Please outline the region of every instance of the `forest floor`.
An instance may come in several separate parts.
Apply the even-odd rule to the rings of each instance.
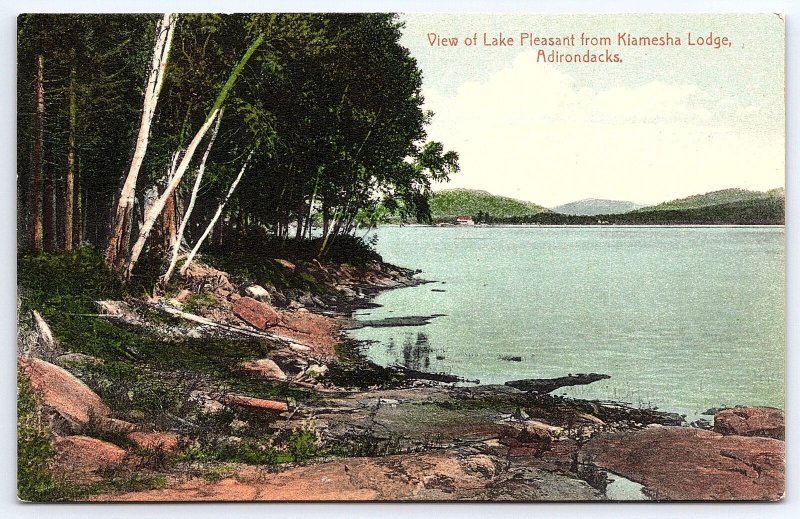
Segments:
[[[689,425],[679,415],[612,402],[588,401],[552,396],[553,386],[592,382],[597,374],[492,386],[465,383],[451,374],[426,373],[399,366],[381,367],[365,359],[360,346],[345,335],[354,309],[373,305],[371,298],[381,291],[423,283],[414,272],[371,258],[358,264],[267,258],[255,266],[230,263],[232,274],[200,263],[161,293],[126,294],[97,275],[96,258],[77,254],[65,265],[64,258],[28,258],[20,261],[20,308],[19,357],[21,393],[36,395],[19,441],[46,435],[41,452],[20,451],[33,462],[48,455],[44,477],[20,469],[20,497],[30,500],[163,501],[515,500],[520,501],[639,499],[678,500],[778,500],[784,493],[783,413],[777,409],[745,407],[708,411],[715,418]],[[426,316],[406,316],[408,322],[386,324],[424,325]]]

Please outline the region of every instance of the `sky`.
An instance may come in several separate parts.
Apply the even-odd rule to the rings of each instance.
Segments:
[[[435,112],[427,136],[460,153],[461,171],[437,188],[471,188],[551,206],[585,198],[626,200],[646,204],[732,187],[765,190],[785,185],[784,97],[784,20],[775,14],[722,15],[637,15],[455,14],[402,14],[405,27],[401,41],[416,59],[422,71],[425,108]],[[538,49],[568,53],[619,53],[622,63],[548,63],[538,60]],[[635,36],[679,36],[682,46],[618,46],[619,31]],[[576,35],[576,47],[542,47],[517,44],[521,32],[543,37]],[[697,36],[727,36],[731,46],[687,46],[688,33],[696,43]],[[611,37],[611,46],[585,47],[578,40],[581,34]],[[517,39],[512,46],[483,47],[483,33],[490,39],[500,33]],[[431,32],[443,37],[459,37],[458,45],[449,47],[430,45]],[[477,45],[464,46],[464,38],[478,34]]]

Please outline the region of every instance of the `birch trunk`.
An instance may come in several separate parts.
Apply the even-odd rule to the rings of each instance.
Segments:
[[[125,229],[130,225],[138,175],[149,142],[150,128],[156,108],[175,28],[177,16],[171,13],[165,13],[157,26],[156,39],[147,82],[145,88],[141,120],[133,155],[126,179],[121,190],[115,213],[113,225],[105,255],[106,263],[112,268],[117,266],[121,257],[127,248],[130,232]]]
[[[218,110],[215,110],[203,125],[190,143],[174,175],[166,187],[164,193],[158,198],[150,209],[145,215],[138,237],[131,250],[130,257],[123,267],[122,272],[123,278],[129,279],[134,268],[143,249],[144,245],[155,222],[163,209],[168,197],[172,195],[179,184],[188,167],[199,144],[218,115]]]
[[[252,150],[248,156],[238,175],[232,184],[226,196],[220,204],[215,214],[203,234],[187,257],[185,262],[180,271],[182,276],[191,263],[205,240],[213,228],[215,224],[221,215],[225,206],[231,197],[241,179],[250,160],[255,150]]]
[[[44,93],[43,84],[43,56],[39,54],[36,58],[36,67],[34,75],[35,112],[33,120],[33,140],[31,156],[31,172],[29,188],[29,224],[31,236],[31,249],[36,252],[41,252],[43,248],[43,235],[41,215],[42,196],[43,148]]]
[[[223,104],[245,66],[253,54],[264,41],[264,35],[260,34],[250,45],[243,56],[233,69],[222,89],[218,95],[206,120],[201,128],[192,140],[174,177],[167,187],[163,196],[153,208],[154,212],[150,217],[146,217],[136,242],[132,248],[129,258],[120,271],[124,279],[129,279],[143,249],[144,245],[156,219],[163,208],[166,198],[172,195],[186,170],[200,141],[216,118]]]
[[[202,158],[196,177],[189,203],[181,221],[173,247],[170,263],[166,272],[162,277],[160,281],[163,287],[167,285],[178,261],[179,252],[186,226],[193,210],[202,180],[207,160],[217,135],[222,117],[222,113],[220,112],[205,152]]]

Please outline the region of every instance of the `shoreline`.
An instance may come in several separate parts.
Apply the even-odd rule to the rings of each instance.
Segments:
[[[529,380],[520,385],[461,385],[443,375],[372,363],[359,352],[360,345],[345,332],[356,310],[374,305],[373,299],[383,291],[431,282],[416,277],[420,272],[377,261],[361,267],[278,260],[287,269],[309,275],[334,290],[318,297],[291,292],[292,297],[244,282],[235,287],[226,274],[206,265],[189,274],[188,286],[198,286],[197,280],[217,279],[217,303],[197,316],[183,311],[194,295],[182,293],[169,300],[131,301],[128,311],[121,303],[113,319],[172,341],[198,334],[209,339],[251,332],[271,344],[264,357],[238,363],[235,376],[265,381],[287,392],[303,390],[302,401],[286,397],[267,399],[251,391],[217,394],[209,387],[192,396],[213,413],[231,409],[237,417],[224,430],[240,422],[257,436],[268,431],[278,443],[306,430],[315,440],[307,448],[316,455],[270,466],[268,475],[254,476],[252,465],[237,463],[212,482],[205,473],[215,473],[228,465],[204,462],[193,469],[188,480],[172,470],[156,472],[165,482],[157,488],[96,494],[90,499],[127,501],[275,499],[279,500],[414,499],[455,500],[604,500],[611,473],[643,486],[649,498],[680,499],[725,498],[720,496],[701,497],[684,488],[671,488],[668,478],[641,471],[647,467],[626,467],[612,453],[637,446],[641,441],[679,444],[698,454],[686,464],[728,464],[722,455],[707,450],[708,445],[731,441],[751,463],[764,464],[762,453],[782,450],[782,440],[737,435],[727,436],[717,431],[687,426],[681,416],[607,401],[585,400],[550,395],[555,388],[602,379],[605,375],[589,374],[557,380]],[[169,438],[176,468],[186,466],[187,449],[209,448],[197,443],[207,432],[175,429],[147,432],[163,443]],[[751,488],[752,478],[737,476],[733,484],[748,488],[741,499],[776,499],[783,489],[773,457],[767,463],[772,479],[768,487]],[[58,437],[61,464],[76,456],[73,444],[87,429],[83,426],[63,431]],[[160,323],[147,316],[147,308],[163,310],[171,305],[183,308],[179,325]],[[331,471],[332,488],[307,488],[309,471]],[[367,481],[342,480],[339,471],[352,463],[373,476]],[[113,410],[105,414],[118,426],[139,430],[144,426]],[[242,433],[226,432],[214,442],[244,442]],[[127,446],[118,464],[129,468],[134,451]],[[394,485],[400,473],[415,483],[409,487]],[[98,470],[90,465],[84,477],[96,482]],[[210,321],[198,326],[196,317]],[[435,478],[426,475],[432,465]],[[284,305],[271,306],[283,297]],[[773,435],[784,426],[770,428]]]

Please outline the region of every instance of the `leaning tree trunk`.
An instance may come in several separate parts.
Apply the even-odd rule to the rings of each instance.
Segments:
[[[172,248],[172,253],[170,263],[167,270],[160,280],[162,286],[166,286],[170,279],[178,260],[179,252],[185,229],[193,210],[202,180],[207,160],[217,135],[222,117],[222,112],[219,113],[216,123],[205,152],[202,158],[196,177],[189,203],[184,214],[177,232],[177,236]]]
[[[167,198],[172,196],[187,169],[197,147],[218,115],[218,111],[214,111],[210,118],[206,121],[197,133],[189,145],[178,168],[162,194],[153,204],[151,208],[145,213],[137,240],[134,244],[131,250],[130,257],[123,267],[122,272],[122,277],[128,280],[140,256],[150,232],[156,220],[161,213],[166,203]]]
[[[33,139],[31,157],[31,172],[29,188],[29,229],[31,241],[31,249],[36,252],[41,252],[43,248],[43,235],[41,215],[42,193],[43,153],[44,92],[43,85],[43,56],[39,54],[36,58],[36,66],[34,76],[35,111],[33,119]]]
[[[106,263],[113,268],[118,266],[127,248],[130,233],[130,229],[137,179],[148,146],[151,124],[153,119],[164,74],[167,64],[169,52],[176,24],[176,15],[169,13],[165,13],[159,22],[156,34],[156,39],[143,101],[142,115],[132,160],[125,181],[121,190],[114,217],[113,225],[105,256]]]
[[[76,120],[76,102],[75,81],[76,77],[75,56],[75,49],[73,48],[70,53],[71,57],[71,65],[69,83],[69,128],[67,158],[67,168],[65,180],[64,207],[63,221],[64,235],[64,250],[68,252],[72,250],[73,246],[73,238],[75,186],[75,142]]]
[[[225,206],[231,197],[242,177],[255,150],[254,148],[249,154],[238,175],[232,184],[226,196],[220,204],[216,212],[205,231],[199,239],[194,247],[187,257],[185,262],[180,270],[181,275],[185,274],[187,269],[191,263],[207,237],[214,227],[214,226],[221,215]]]
[[[164,206],[166,197],[171,196],[182,178],[194,154],[199,143],[217,116],[230,91],[247,63],[253,54],[264,41],[264,35],[260,34],[250,45],[240,60],[233,69],[222,89],[218,95],[204,124],[192,140],[174,177],[165,190],[164,194],[154,206],[152,215],[146,216],[136,242],[131,250],[130,256],[121,270],[123,279],[129,279],[141,253],[154,223]]]

